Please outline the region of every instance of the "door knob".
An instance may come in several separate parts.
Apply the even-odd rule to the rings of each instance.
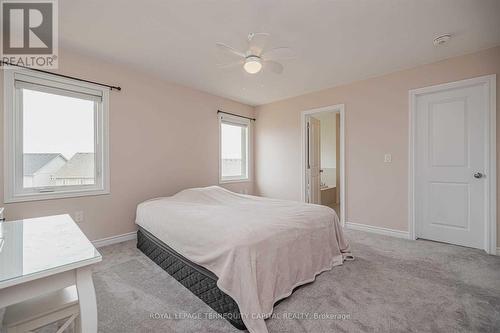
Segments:
[[[483,174],[479,172],[473,174],[474,178],[479,179],[483,177]]]

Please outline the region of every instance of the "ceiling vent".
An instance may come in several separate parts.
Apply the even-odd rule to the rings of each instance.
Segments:
[[[444,34],[437,37],[433,40],[433,44],[436,46],[441,46],[448,43],[452,37],[451,34]]]

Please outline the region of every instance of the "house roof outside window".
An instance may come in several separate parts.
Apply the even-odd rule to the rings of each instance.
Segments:
[[[50,162],[56,158],[60,156],[62,158],[66,161],[68,160],[61,154],[59,153],[24,153],[23,156],[23,172],[24,176],[32,176],[38,172],[41,169]]]
[[[80,178],[94,178],[95,176],[94,158],[95,154],[93,153],[76,153],[68,162],[57,171],[53,177],[56,179]]]

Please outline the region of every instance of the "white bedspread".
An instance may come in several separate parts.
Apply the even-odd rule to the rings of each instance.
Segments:
[[[171,197],[153,199],[140,204],[137,210],[136,223],[154,235],[183,256],[213,272],[218,278],[217,284],[219,288],[233,298],[238,305],[244,322],[248,330],[253,333],[268,332],[264,320],[273,313],[273,303],[290,295],[293,289],[297,286],[313,281],[316,275],[343,263],[344,259],[351,257],[349,246],[345,239],[335,211],[323,206],[237,194],[216,186],[184,190]]]

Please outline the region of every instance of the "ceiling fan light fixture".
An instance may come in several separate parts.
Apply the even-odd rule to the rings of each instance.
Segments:
[[[245,71],[250,74],[255,74],[261,71],[262,67],[262,63],[260,57],[256,56],[248,56],[245,60],[244,66],[243,66]]]

